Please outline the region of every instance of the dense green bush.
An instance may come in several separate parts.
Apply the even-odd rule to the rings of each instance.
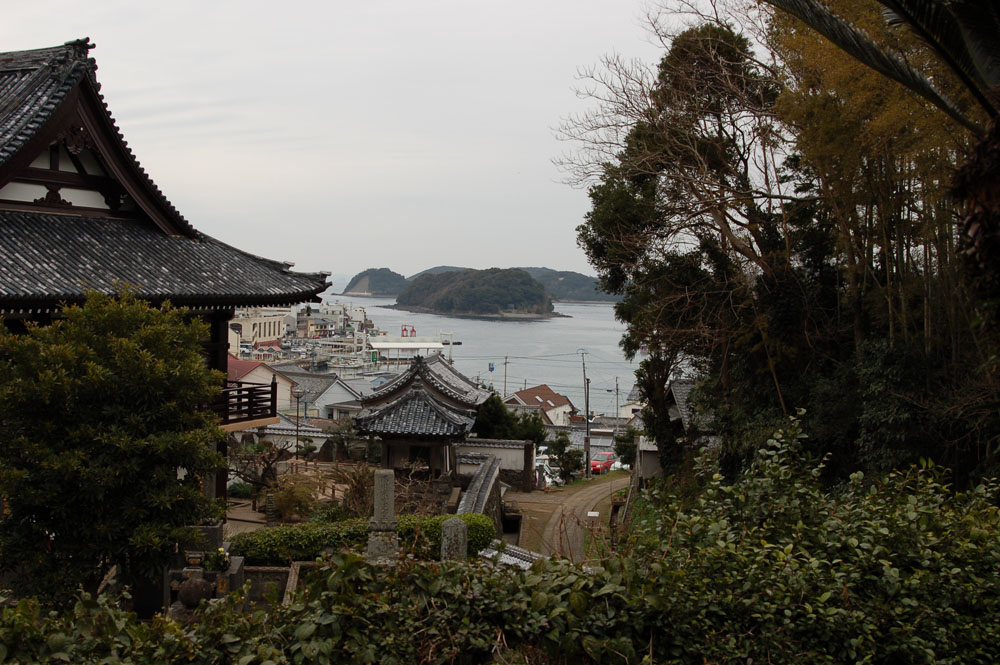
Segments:
[[[997,508],[1000,487],[992,480],[964,493],[954,493],[930,463],[869,482],[858,472],[836,493],[825,490],[821,481],[825,467],[802,453],[802,433],[794,420],[756,453],[745,477],[730,485],[703,459],[700,466],[704,486],[693,502],[652,496],[646,518],[633,530],[633,559],[650,562],[640,598],[651,609],[651,625],[671,626],[659,636],[662,656],[684,662],[787,662],[840,663],[867,660],[878,663],[948,662],[959,663],[994,663],[1000,650],[1000,515]]]
[[[238,534],[232,539],[231,554],[245,557],[245,565],[287,565],[292,561],[310,561],[319,557],[324,550],[354,549],[359,550],[366,546],[368,538],[368,519],[356,518],[335,522],[313,522],[281,526]],[[424,558],[435,558],[440,551],[441,523],[455,515],[442,515],[422,518],[412,515],[399,515],[397,532],[402,549]],[[469,525],[468,538],[470,557],[484,548],[496,537],[494,523],[486,515],[459,515]]]
[[[248,499],[252,497],[252,486],[245,482],[237,481],[230,484],[227,489],[228,496],[231,498]]]
[[[359,547],[367,541],[368,520],[358,518],[334,523],[306,523],[285,525],[237,534],[233,537],[230,550],[233,555],[245,557],[245,565],[287,565],[292,561],[311,561],[318,557],[325,548],[339,549]]]
[[[440,553],[442,526],[446,520],[456,517],[461,518],[468,526],[468,556],[474,556],[489,545],[497,536],[495,526],[491,518],[481,514],[468,514],[454,515],[448,514],[434,516],[423,520],[420,525],[424,536],[428,542],[429,553],[432,557]]]
[[[632,535],[629,554],[585,570],[564,560],[542,560],[526,571],[465,562],[428,562],[402,559],[397,566],[369,566],[356,554],[338,554],[314,573],[296,601],[268,612],[239,613],[236,599],[204,609],[201,620],[183,628],[163,618],[144,625],[102,600],[83,599],[71,614],[47,614],[30,601],[0,611],[0,662],[62,661],[93,664],[108,658],[139,663],[353,663],[360,662],[485,663],[501,657],[504,662],[799,663],[917,663],[992,664],[1000,658],[1000,487],[988,482],[966,493],[954,493],[930,465],[868,483],[857,474],[838,494],[825,491],[819,480],[824,468],[801,454],[799,425],[794,422],[757,453],[745,477],[730,485],[705,461],[701,467],[703,487],[693,500],[682,502],[651,494]],[[418,536],[416,517],[402,516],[400,531],[428,541],[429,519]]]

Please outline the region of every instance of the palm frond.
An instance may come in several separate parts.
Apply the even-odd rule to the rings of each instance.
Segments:
[[[823,4],[814,0],[763,0],[769,4],[798,18],[848,54],[879,73],[898,82],[939,108],[960,124],[981,136],[984,130],[964,115],[955,104],[942,93],[924,76],[911,67],[896,53],[884,50],[862,31],[836,16]]]
[[[933,50],[942,62],[949,67],[991,117],[995,117],[998,113],[995,104],[987,97],[986,92],[990,86],[979,65],[980,55],[988,55],[981,45],[974,50],[967,40],[969,33],[951,10],[952,4],[931,0],[878,0],[884,7],[883,13],[890,26],[905,25]],[[989,45],[995,55],[1000,53],[997,49],[997,32]]]
[[[953,0],[947,5],[963,31],[968,51],[974,62],[978,73],[984,82],[991,101],[996,102],[998,90],[1000,86],[1000,6],[995,2],[985,2],[981,0]]]

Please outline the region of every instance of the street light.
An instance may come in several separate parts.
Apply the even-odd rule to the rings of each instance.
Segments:
[[[299,458],[300,443],[299,434],[300,429],[299,406],[300,399],[305,395],[305,391],[301,386],[296,386],[292,391],[292,395],[296,401],[296,436],[295,457],[297,461]]]

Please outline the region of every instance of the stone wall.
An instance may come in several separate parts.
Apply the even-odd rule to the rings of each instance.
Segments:
[[[488,462],[482,465],[470,482],[468,488],[459,505],[457,513],[477,513],[487,515],[493,520],[498,535],[503,533],[501,500],[500,491],[500,473],[501,461],[493,456]]]
[[[535,446],[533,442],[525,440],[468,439],[458,444],[457,451],[459,458],[459,472],[463,474],[476,473],[472,470],[481,460],[483,464],[490,455],[499,459],[502,477],[504,482],[522,491],[529,492],[535,489]],[[468,460],[469,464],[462,464],[463,459]]]
[[[263,566],[244,566],[245,579],[251,582],[248,600],[255,604],[264,602],[270,598],[280,603],[285,596],[289,575],[291,571],[291,567]]]

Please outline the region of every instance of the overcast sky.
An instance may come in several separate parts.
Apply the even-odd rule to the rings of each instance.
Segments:
[[[551,159],[568,149],[552,132],[564,115],[584,107],[574,94],[577,71],[612,51],[654,62],[659,57],[644,28],[645,0],[546,0],[494,2],[467,0],[242,1],[22,0],[5,3],[0,43],[5,51],[52,46],[87,36],[96,44],[97,75],[112,112],[139,161],[170,200],[197,229],[247,251],[295,263],[297,269],[350,275],[369,267],[389,267],[406,275],[440,264],[476,267],[544,266],[594,274],[575,242],[575,230],[588,208],[586,192],[566,186]]]

